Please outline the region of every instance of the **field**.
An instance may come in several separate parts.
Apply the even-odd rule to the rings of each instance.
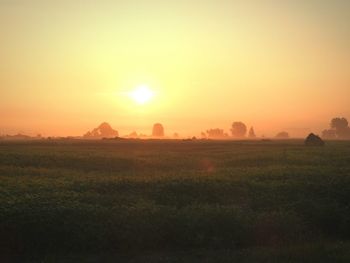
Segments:
[[[326,143],[326,147],[305,147],[302,140],[272,141],[199,141],[126,140],[114,141],[44,140],[21,142],[0,142],[0,249],[1,261],[67,262],[231,262],[235,259],[239,262],[350,262],[350,142],[335,141]]]

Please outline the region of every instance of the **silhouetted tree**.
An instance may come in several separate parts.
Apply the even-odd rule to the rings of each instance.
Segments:
[[[246,125],[242,122],[233,122],[232,125],[231,132],[233,137],[240,138],[244,137],[246,135],[247,129]]]
[[[338,130],[344,129],[348,127],[348,123],[347,119],[343,118],[333,118],[331,121],[331,125],[330,123],[331,128]]]
[[[339,139],[349,139],[350,137],[350,129],[348,125],[348,122],[346,118],[333,118],[331,121],[331,125],[330,123],[331,128],[335,129],[336,134]]]
[[[349,124],[346,118],[342,118],[336,117],[338,118],[333,118],[330,123],[330,128],[332,128],[328,130],[324,130],[322,133],[322,137],[326,139],[350,139],[350,129]]]
[[[201,137],[202,139],[206,139],[207,137],[206,133],[205,132],[201,132]]]
[[[289,137],[289,133],[284,131],[280,132],[275,136],[275,138],[280,139],[288,139]]]
[[[138,135],[136,131],[134,131],[127,136],[127,137],[132,138],[138,138]]]
[[[112,128],[108,123],[105,122],[101,124],[98,128],[102,136],[109,137],[113,137],[118,136],[118,132],[117,132],[114,130]]]
[[[210,129],[206,131],[208,136],[207,136],[208,138],[219,139],[226,138],[227,136],[227,134],[225,134],[223,129],[216,128],[214,129]]]
[[[91,131],[89,131],[82,137],[87,138],[111,138],[118,137],[119,135],[118,131],[114,130],[107,122],[104,122],[101,124],[96,128]]]
[[[255,131],[254,133],[254,129],[255,128],[251,127],[248,133],[248,138],[252,139],[256,138]]]
[[[162,124],[158,123],[157,123],[153,125],[152,134],[153,137],[163,137],[164,135],[164,129]]]

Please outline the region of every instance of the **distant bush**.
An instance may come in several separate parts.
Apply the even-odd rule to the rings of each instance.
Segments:
[[[288,139],[289,137],[289,133],[284,131],[277,133],[275,137],[277,139]]]
[[[214,129],[210,129],[206,131],[207,135],[208,138],[215,139],[223,139],[228,137],[228,136],[224,131],[223,129],[216,128]],[[202,133],[202,137],[204,137],[203,135]]]
[[[318,136],[312,133],[310,133],[305,140],[304,143],[307,146],[322,146],[324,145],[324,141]]]

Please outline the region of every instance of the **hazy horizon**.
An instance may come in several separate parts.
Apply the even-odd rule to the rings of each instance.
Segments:
[[[253,126],[258,136],[274,137],[278,131],[288,131],[292,137],[304,137],[310,132],[320,133],[329,126],[332,117],[350,117],[350,2],[342,1],[263,1],[201,1],[200,6],[196,0],[168,2],[158,0],[148,1],[44,1],[0,0],[0,28],[3,36],[0,45],[0,134],[12,134],[21,133],[33,135],[40,133],[46,136],[79,136],[106,121],[123,136],[133,132],[150,134],[153,123],[162,122],[169,137],[176,131],[183,136],[196,136],[210,128],[220,128],[228,132],[233,121],[243,121],[248,127]],[[155,95],[145,104],[136,103],[128,94],[141,85],[146,85]]]

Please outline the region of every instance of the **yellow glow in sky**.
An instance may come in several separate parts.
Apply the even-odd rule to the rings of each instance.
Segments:
[[[336,0],[332,1],[318,0],[301,1],[289,0],[222,0],[214,1],[181,0],[177,1],[145,0],[113,1],[109,0],[93,1],[14,0],[0,2],[0,134],[21,132],[31,134],[41,133],[45,135],[81,135],[104,121],[108,122],[123,135],[135,131],[150,135],[153,123],[161,122],[164,126],[166,134],[195,135],[210,128],[221,128],[228,132],[233,121],[241,121],[254,128],[258,135],[273,136],[284,129],[294,136],[303,136],[312,131],[318,133],[327,127],[331,118],[338,116],[350,117],[350,1]],[[140,87],[144,82],[149,88]],[[131,91],[130,96],[124,94]]]

